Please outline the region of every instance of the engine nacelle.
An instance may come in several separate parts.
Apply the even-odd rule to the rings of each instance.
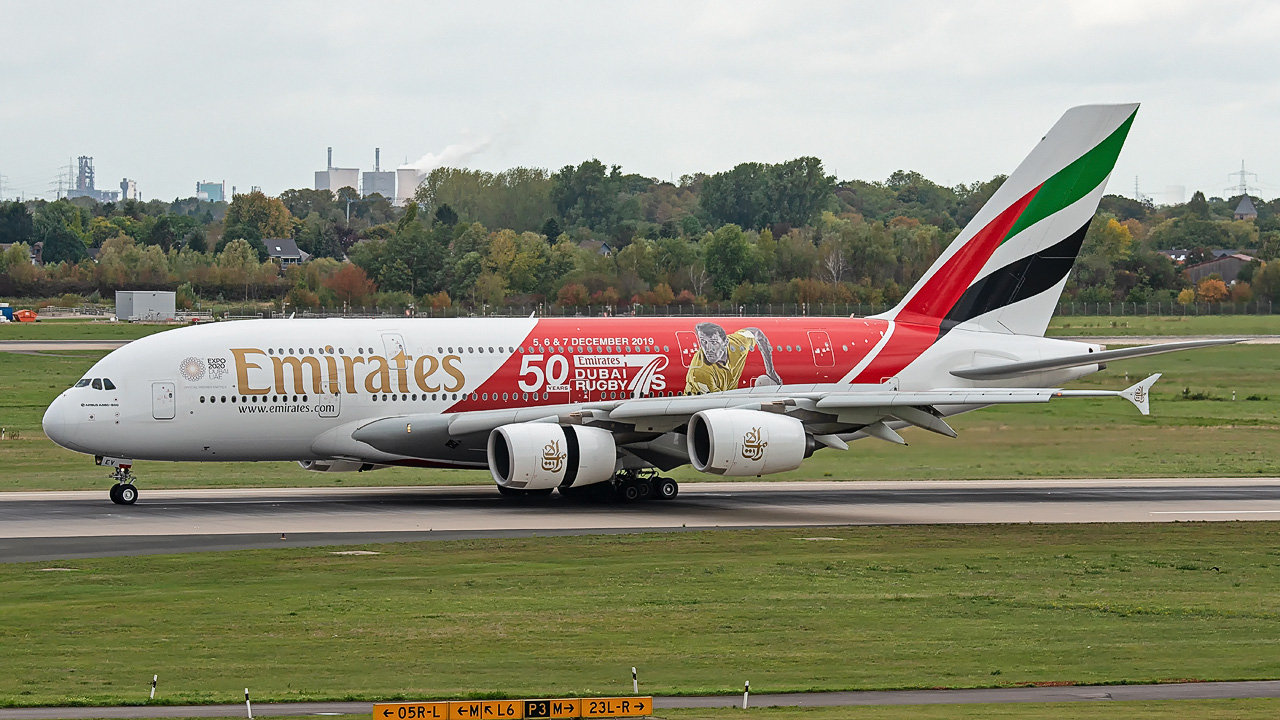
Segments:
[[[799,420],[784,415],[754,410],[712,409],[699,412],[690,418],[687,428],[688,454],[695,469],[702,472],[727,476],[755,476],[788,471],[798,468],[807,454],[810,444],[803,425]]]
[[[360,472],[380,469],[386,466],[343,460],[309,460],[307,461],[298,461],[299,466],[306,470],[316,472]]]
[[[525,490],[535,490],[562,487],[578,487],[608,480],[613,477],[617,456],[616,445],[610,432],[602,429],[578,426],[564,426],[548,423],[506,424],[491,431],[487,451],[489,468],[496,483],[503,487]]]

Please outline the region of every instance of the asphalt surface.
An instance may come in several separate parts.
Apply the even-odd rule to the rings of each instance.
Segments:
[[[754,694],[749,697],[749,707],[824,707],[880,705],[910,705],[1106,701],[1137,701],[1199,699],[1280,698],[1280,681],[1253,681],[1249,682],[1220,682],[1147,685],[1041,687],[949,690],[868,691],[782,694]],[[40,720],[110,718],[234,717],[247,714],[243,703],[218,705],[14,708],[0,710],[0,720]],[[253,712],[257,717],[335,714],[371,715],[371,702],[254,703]],[[741,707],[742,695],[654,697],[654,709]]]
[[[636,504],[595,504],[552,497],[518,500],[501,497],[493,487],[304,488],[241,490],[147,490],[143,482],[137,505],[120,507],[109,502],[106,490],[91,492],[13,492],[0,494],[0,562],[29,562],[61,559],[276,547],[343,545],[410,541],[719,529],[894,524],[1114,522],[1280,520],[1280,478],[978,481],[685,483],[677,499]]]

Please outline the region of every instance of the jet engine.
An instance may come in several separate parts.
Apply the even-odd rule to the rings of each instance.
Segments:
[[[576,487],[603,482],[613,477],[617,455],[613,434],[603,429],[578,426],[564,426],[548,423],[526,423],[500,426],[491,432],[487,448],[488,462],[493,478],[500,487],[524,490],[542,490],[560,487]]]
[[[688,453],[694,468],[701,472],[729,476],[756,476],[798,469],[805,457],[812,453],[810,440],[801,421],[785,415],[753,410],[711,409],[698,412],[690,418],[687,428]]]
[[[297,462],[305,470],[317,472],[360,472],[380,469],[386,466],[343,460],[310,460]]]

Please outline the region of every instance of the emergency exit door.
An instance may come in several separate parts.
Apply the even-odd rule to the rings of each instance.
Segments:
[[[152,384],[153,390],[153,418],[159,420],[174,419],[176,410],[175,391],[175,385],[171,382],[156,382]]]
[[[834,366],[834,353],[832,345],[828,335],[825,331],[809,331],[808,335],[812,349],[815,365],[819,367],[830,367]]]

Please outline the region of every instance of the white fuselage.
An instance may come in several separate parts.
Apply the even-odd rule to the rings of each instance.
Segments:
[[[782,384],[888,383],[903,391],[992,385],[959,379],[949,373],[958,367],[1083,355],[1099,346],[1037,337],[955,329],[909,356],[881,357],[890,335],[911,333],[914,329],[881,318],[797,318],[348,319],[243,321],[175,329],[132,342],[96,362],[80,385],[66,390],[51,404],[44,418],[45,433],[59,445],[87,454],[122,458],[183,461],[350,460],[375,463],[482,468],[483,455],[409,457],[390,455],[351,438],[354,430],[372,420],[403,415],[458,413],[533,406],[562,406],[705,391],[709,382],[720,383],[712,391],[751,386],[767,375],[761,348],[734,345],[754,333],[767,340],[772,364]],[[725,362],[708,369],[695,329],[700,323],[724,326],[731,352]],[[1097,370],[1096,364],[1026,376],[1003,386],[1052,387]],[[946,414],[972,409],[952,406]]]

